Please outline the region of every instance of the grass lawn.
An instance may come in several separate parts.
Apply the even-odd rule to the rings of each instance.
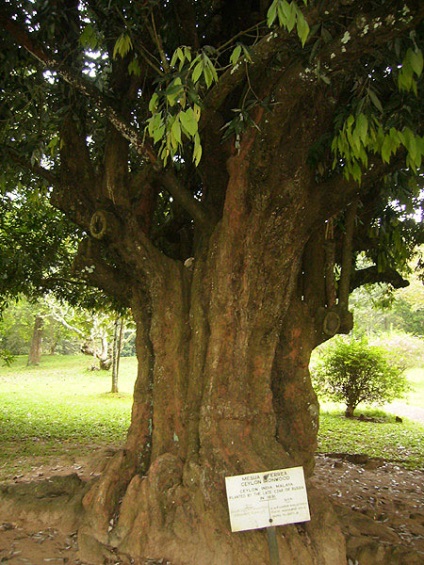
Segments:
[[[23,469],[28,469],[36,461],[37,465],[50,463],[54,458],[66,453],[70,455],[88,453],[98,446],[120,445],[124,441],[130,420],[133,387],[135,382],[137,365],[135,358],[122,358],[120,363],[119,394],[111,394],[111,372],[87,370],[92,364],[90,357],[82,356],[44,356],[39,367],[26,367],[26,357],[19,358],[9,367],[0,367],[0,400],[1,404],[0,419],[0,480],[12,472],[18,459]]]
[[[130,420],[133,387],[135,382],[137,365],[135,358],[121,358],[118,394],[111,394],[111,372],[88,370],[92,363],[90,357],[80,356],[45,356],[39,367],[26,367],[26,357],[18,358],[11,367],[0,367],[0,481],[39,465],[52,464],[56,458],[68,455],[71,459],[91,452],[99,447],[121,445],[125,439]],[[424,426],[405,420],[401,423],[395,423],[394,417],[381,412],[359,409],[358,413],[377,417],[382,422],[376,423],[344,419],[342,405],[325,405],[322,411],[319,438],[319,452],[363,453],[392,460],[402,460],[407,468],[424,469]],[[409,398],[411,405],[424,407],[424,370],[417,369],[410,372],[409,376],[414,389]]]
[[[381,457],[388,460],[399,461],[407,468],[424,470],[424,425],[404,418],[402,423],[396,422],[393,414],[361,405],[357,409],[355,414],[363,414],[367,417],[375,418],[377,422],[358,421],[345,418],[343,404],[330,403],[322,403],[321,407],[319,441],[318,448],[320,452],[343,453],[353,454],[358,453],[366,454],[371,457]],[[420,368],[407,370],[407,376],[411,386],[411,391],[401,402],[424,409],[424,369]]]
[[[424,426],[404,418],[402,423],[395,422],[395,417],[378,410],[366,409],[357,412],[369,417],[377,418],[377,422],[371,422],[348,419],[344,417],[342,410],[322,411],[320,417],[320,429],[318,439],[318,452],[329,453],[365,454],[371,457],[380,457],[386,460],[395,461],[410,469],[424,469]]]

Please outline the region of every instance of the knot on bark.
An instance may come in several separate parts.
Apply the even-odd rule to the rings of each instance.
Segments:
[[[93,238],[100,240],[105,238],[106,236],[110,236],[113,232],[117,230],[118,226],[118,221],[114,214],[110,212],[103,210],[97,210],[91,218],[90,223],[89,229],[91,234]]]
[[[318,309],[316,317],[316,325],[317,331],[321,333],[324,341],[331,337],[335,336],[337,334],[346,334],[350,332],[353,326],[353,314],[346,309],[338,305],[330,308],[324,308],[322,307]]]

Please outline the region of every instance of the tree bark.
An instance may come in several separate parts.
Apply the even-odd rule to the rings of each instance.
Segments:
[[[224,215],[211,235],[198,240],[192,268],[158,254],[147,282],[133,289],[132,308],[137,327],[136,348],[139,362],[131,424],[124,451],[119,451],[99,481],[84,498],[85,520],[79,532],[80,556],[89,562],[100,563],[114,546],[118,555],[129,555],[133,558],[164,557],[177,564],[222,565],[246,562],[267,563],[268,548],[265,531],[253,531],[242,534],[231,534],[225,492],[225,476],[303,465],[307,478],[312,474],[318,422],[318,406],[308,373],[309,356],[317,341],[315,321],[306,305],[295,302],[301,273],[302,257],[308,237],[305,215],[307,191],[296,190],[298,213],[287,213],[275,192],[282,178],[276,178],[260,193],[250,177],[247,160],[235,157],[229,165],[230,177]],[[344,540],[328,502],[310,488],[309,501],[313,518],[309,524],[279,528],[277,537],[283,562],[309,564],[321,563],[339,565],[345,562]]]
[[[40,364],[42,352],[42,335],[44,320],[41,315],[36,315],[34,323],[33,333],[28,357],[27,366],[36,366]]]
[[[348,404],[345,411],[345,417],[348,418],[353,418],[354,414],[355,406]]]

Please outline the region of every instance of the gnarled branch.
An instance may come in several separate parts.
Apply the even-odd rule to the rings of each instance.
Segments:
[[[366,284],[386,283],[391,284],[395,289],[408,287],[410,283],[406,280],[394,269],[388,268],[383,271],[379,271],[375,265],[367,268],[358,270],[353,273],[350,283],[350,291],[352,292],[354,289]]]

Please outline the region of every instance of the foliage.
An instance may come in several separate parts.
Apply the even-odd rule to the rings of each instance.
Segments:
[[[52,296],[47,300],[33,302],[29,302],[25,297],[20,297],[20,299],[10,303],[3,311],[0,320],[0,347],[4,347],[10,351],[15,355],[20,355],[27,354],[29,349],[32,337],[35,317],[40,314],[43,318],[43,353],[75,353],[79,348],[81,339],[69,328],[67,328],[53,317],[49,307],[52,301]],[[72,319],[67,321],[72,323]]]
[[[51,355],[56,354],[72,355],[80,351],[83,344],[88,345],[95,350],[101,351],[103,339],[105,344],[110,344],[112,340],[114,320],[117,316],[112,312],[102,312],[99,307],[94,311],[71,305],[64,301],[59,301],[51,294],[38,301],[28,301],[23,295],[4,309],[0,318],[0,349],[9,353],[9,362],[13,361],[13,355],[23,355],[28,353],[33,335],[34,320],[38,316],[43,318],[42,337],[42,353]],[[135,354],[134,347],[133,330],[131,323],[127,320],[127,328],[124,342],[125,350],[124,356],[131,356]]]
[[[103,248],[77,269],[72,268],[78,244],[89,233],[91,216],[98,207],[114,211],[120,225],[126,225],[129,214],[134,214],[155,247],[171,257],[183,260],[194,255],[195,232],[208,217],[221,217],[224,188],[212,186],[216,165],[208,168],[208,159],[217,152],[210,144],[212,114],[222,129],[214,143],[225,153],[221,166],[253,129],[264,135],[267,129],[280,128],[273,121],[276,110],[285,104],[267,88],[296,66],[301,91],[324,92],[335,108],[309,145],[309,166],[316,171],[317,186],[341,175],[362,182],[364,172],[369,186],[363,195],[353,262],[363,252],[382,275],[392,268],[404,270],[418,240],[422,240],[422,226],[413,220],[414,212],[422,207],[420,170],[424,144],[422,126],[422,27],[416,24],[410,8],[399,1],[385,20],[368,6],[359,14],[346,2],[327,10],[308,1],[273,0],[256,11],[246,2],[187,2],[185,12],[177,2],[70,2],[51,10],[48,2],[9,1],[3,21],[4,31],[1,37],[2,109],[0,144],[4,165],[0,185],[6,212],[0,226],[1,269],[0,294],[7,298],[19,292],[34,296],[50,289],[74,303],[87,298],[92,306],[106,301],[104,296],[88,291],[87,283],[96,284],[122,304],[115,285],[112,290],[91,270],[96,261],[105,261],[114,271],[125,272],[116,255]],[[334,219],[343,234],[344,219],[342,214]],[[63,170],[73,171],[63,187]],[[143,191],[150,184],[154,185],[153,196]],[[118,182],[125,178],[125,199]],[[265,116],[259,126],[256,119],[260,112]],[[66,220],[50,203],[68,215]],[[148,214],[140,220],[139,208]],[[15,41],[23,43],[23,49],[16,48]],[[323,111],[321,106],[310,115]]]
[[[424,343],[422,338],[403,332],[389,331],[374,336],[370,341],[371,344],[382,348],[397,359],[401,360],[402,366],[408,369],[416,367],[424,367]]]
[[[4,362],[5,365],[10,366],[14,360],[15,358],[13,354],[8,350],[3,348],[0,348],[0,360]]]
[[[68,222],[65,217],[51,206],[45,196],[38,193],[25,193],[19,185],[12,191],[0,196],[0,296],[3,301],[23,293],[31,298],[53,289],[59,296],[66,294],[66,282],[63,278],[63,273],[69,273],[78,238],[76,227]]]
[[[346,407],[346,416],[351,417],[359,404],[363,402],[379,404],[387,402],[404,395],[408,388],[408,384],[402,367],[397,364],[394,358],[390,358],[387,352],[382,348],[368,345],[365,339],[360,340],[337,337],[331,346],[327,347],[322,356],[313,370],[313,379],[320,394],[333,400],[345,403]]]
[[[364,334],[372,339],[382,333],[393,332],[407,333],[419,337],[423,335],[424,317],[424,287],[419,277],[418,264],[416,260],[410,267],[412,272],[408,276],[409,285],[405,288],[395,289],[391,286],[386,284],[376,285],[365,285],[352,292],[351,303],[355,319],[355,331],[357,335]]]
[[[73,264],[82,235],[81,230],[51,205],[47,194],[42,190],[27,190],[19,180],[17,187],[9,186],[14,179],[9,177],[6,182],[3,174],[5,194],[0,194],[0,311],[22,295],[34,301],[49,294],[53,295],[59,300],[91,309],[114,308],[120,309],[115,301],[98,290],[86,285],[73,271]]]

